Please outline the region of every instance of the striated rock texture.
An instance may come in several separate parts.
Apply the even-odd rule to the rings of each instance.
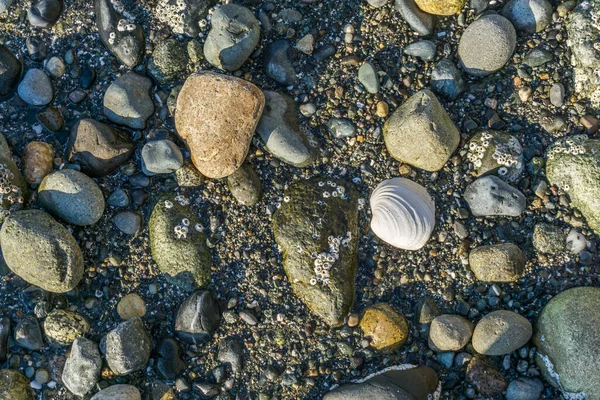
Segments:
[[[600,233],[600,140],[590,139],[584,135],[576,135],[561,139],[553,144],[547,151],[546,176],[551,184],[556,185],[567,193],[571,200],[571,205],[579,209],[586,218],[587,222],[596,233]]]
[[[331,326],[341,326],[354,301],[355,276],[357,271],[358,231],[358,207],[357,192],[350,183],[342,180],[322,178],[294,182],[285,193],[284,202],[274,216],[273,223],[273,230],[276,241],[283,251],[283,266],[294,292],[307,306],[313,312]]]
[[[261,90],[254,85],[241,79],[211,72],[202,72],[189,76],[178,95],[175,116],[175,123],[178,134],[188,147],[194,164],[203,175],[212,178],[221,178],[230,175],[241,166],[248,152],[253,135],[263,110],[265,99]]]
[[[566,24],[568,40],[571,50],[571,63],[573,67],[574,77],[574,86],[575,92],[581,97],[589,99],[596,112],[600,112],[600,48],[597,47],[600,40],[600,27],[598,19],[594,19],[600,12],[600,1],[592,0],[593,1],[580,2],[578,6],[570,13]]]
[[[11,270],[26,281],[48,291],[56,293],[63,293],[73,289],[79,283],[84,270],[82,253],[77,243],[69,231],[44,212],[39,210],[22,210],[11,214],[5,221],[0,232],[0,240],[4,259]]]

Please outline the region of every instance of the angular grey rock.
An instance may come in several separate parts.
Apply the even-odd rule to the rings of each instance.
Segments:
[[[512,282],[521,278],[526,262],[525,256],[519,247],[511,243],[503,243],[494,245],[478,247],[472,250],[469,256],[469,265],[478,280],[484,282]]]
[[[41,349],[43,347],[44,343],[40,326],[36,316],[29,315],[22,318],[17,324],[14,331],[14,338],[18,345],[28,350],[36,351]]]
[[[157,264],[161,272],[165,273],[172,282],[188,291],[197,286],[204,287],[209,283],[211,258],[206,242],[206,235],[195,227],[200,222],[197,216],[188,208],[179,204],[175,199],[173,194],[165,193],[158,198],[154,207],[148,224],[152,257]]]
[[[95,394],[90,400],[141,400],[141,395],[139,391],[135,386],[123,384],[116,384],[108,387]]]
[[[18,94],[26,103],[35,106],[43,106],[48,104],[52,101],[54,94],[52,84],[49,77],[40,69],[33,68],[27,71],[18,87]]]
[[[598,353],[600,341],[600,288],[592,287],[577,287],[565,291],[556,296],[548,302],[539,315],[533,340],[537,348],[536,363],[546,381],[565,392],[572,394],[570,398],[582,398],[584,393],[586,399],[600,399],[600,357]]]
[[[262,184],[259,176],[249,164],[245,163],[235,172],[227,178],[228,186],[232,194],[236,199],[240,203],[247,206],[253,206],[259,202],[262,195]]]
[[[86,175],[78,171],[70,169],[64,169],[48,174],[42,181],[38,189],[38,198],[43,207],[52,215],[68,223],[81,226],[92,225],[99,221],[104,212],[105,206],[105,202],[104,197],[100,188],[93,180]]]
[[[7,265],[15,273],[26,281],[50,292],[63,293],[72,290],[79,282],[83,274],[83,256],[77,243],[69,231],[44,212],[39,210],[24,210],[14,212],[5,220],[0,233],[0,241],[3,255]]]
[[[511,22],[502,16],[497,14],[489,14],[483,16],[471,23],[463,33],[460,39],[458,49],[458,55],[461,61],[463,67],[468,74],[475,76],[485,76],[493,73],[501,69],[509,60],[515,50],[516,42],[516,32]]]
[[[106,335],[105,340],[105,356],[108,364],[112,371],[119,375],[126,375],[130,373],[144,369],[149,359],[152,348],[152,341],[141,319],[137,317],[134,317],[120,324]]]
[[[27,15],[29,21],[32,26],[42,28],[50,28],[57,22],[63,9],[63,4],[62,0],[36,0],[28,10]]]
[[[375,94],[379,92],[380,88],[379,76],[376,69],[372,64],[367,62],[360,67],[358,71],[358,79],[368,92],[372,94]]]
[[[434,15],[428,14],[422,11],[413,0],[395,0],[395,8],[401,15],[406,22],[411,28],[414,31],[421,36],[426,38],[431,36],[434,32],[437,23],[437,19]]]
[[[533,235],[533,247],[539,252],[549,254],[555,254],[566,249],[566,235],[560,227],[548,224],[549,223],[539,223],[535,225]]]
[[[299,167],[305,167],[311,164],[315,161],[317,153],[316,140],[309,138],[301,131],[295,103],[291,97],[275,91],[264,91],[265,99],[265,105],[262,116],[257,126],[256,131],[265,145],[266,150],[275,157],[289,164]]]
[[[268,44],[264,52],[263,61],[263,66],[266,76],[274,80],[279,84],[283,86],[292,86],[299,82],[296,73],[296,72],[292,64],[292,59],[295,53],[293,47],[288,40],[282,39]],[[313,53],[313,57],[317,57],[318,53]]]
[[[526,318],[514,312],[507,310],[498,310],[485,315],[477,324],[473,333],[472,343],[474,348],[478,353],[490,356],[498,356],[511,353],[525,345],[530,339],[532,335],[532,325]]]
[[[461,71],[449,60],[445,58],[439,61],[434,67],[431,73],[431,88],[433,92],[450,100],[455,100],[459,95],[465,91],[466,87]]]
[[[276,212],[273,219],[273,232],[277,243],[281,246],[283,253],[283,266],[295,294],[306,304],[308,308],[330,326],[340,326],[350,310],[354,301],[354,288],[357,269],[358,233],[358,203],[356,191],[352,185],[342,180],[319,178],[315,178],[305,181],[295,181],[284,194],[284,203]]]
[[[229,71],[235,71],[239,69],[252,53],[258,44],[260,37],[260,24],[249,9],[235,4],[226,4],[216,9],[211,18],[211,28],[204,44],[204,54],[208,62],[218,68]]]
[[[431,61],[435,58],[436,50],[436,44],[429,40],[419,40],[409,44],[409,45],[404,48],[404,54],[412,56],[417,57],[425,61]]]
[[[80,396],[84,396],[92,390],[100,377],[102,365],[102,359],[96,343],[91,340],[82,337],[78,337],[72,344],[69,356],[66,360],[62,373],[62,380],[65,386],[74,394]]]
[[[91,119],[81,119],[74,124],[71,130],[68,146],[69,161],[80,163],[82,172],[93,177],[101,177],[110,174],[129,159],[134,152],[135,148],[128,134],[121,130]]]
[[[540,397],[544,389],[544,383],[538,378],[519,377],[511,381],[506,391],[506,400],[539,400]]]
[[[539,32],[546,28],[552,21],[552,13],[553,9],[551,4],[546,0],[511,0],[502,7],[502,15],[510,21],[518,31],[522,31],[528,33],[532,33]]]
[[[477,179],[472,183],[467,186],[463,196],[469,205],[471,211],[474,216],[511,216],[515,217],[520,215],[526,210],[526,198],[519,190],[506,183],[501,179],[495,176],[486,176]]]
[[[386,146],[391,156],[397,160],[427,171],[436,171],[442,168],[456,149],[460,140],[460,135],[455,125],[434,94],[429,89],[424,89],[412,96],[396,110],[386,122],[383,129],[383,133]]]
[[[550,103],[556,107],[561,107],[564,103],[565,90],[564,86],[560,83],[555,83],[550,89]]]
[[[115,123],[125,125],[134,129],[144,129],[148,118],[154,113],[154,105],[150,95],[150,91],[152,87],[152,82],[150,79],[130,71],[117,78],[108,88],[103,97],[104,113],[108,119]]]
[[[172,173],[182,167],[184,162],[183,156],[178,146],[170,140],[157,140],[146,143],[142,149],[141,155],[142,159],[142,168],[144,173],[148,176],[152,176],[160,174],[167,174]]]
[[[322,400],[363,400],[367,399],[390,400],[410,400],[433,399],[439,398],[441,390],[438,377],[436,373],[432,368],[424,366],[420,367],[416,367],[408,364],[404,364],[384,369],[377,373],[370,375],[365,378],[342,385],[325,394]]]
[[[596,42],[600,41],[600,28],[595,21],[595,17],[600,11],[600,2],[596,1],[582,2],[568,15],[566,26],[567,30],[568,41],[571,51],[571,65],[573,66],[574,82],[574,91],[582,97],[590,99],[591,105],[594,109],[596,114],[600,111],[600,83],[598,80],[596,72],[600,69],[600,53],[594,47]]]
[[[534,48],[526,54],[523,58],[522,64],[532,67],[537,67],[542,65],[553,60],[553,54],[550,52],[542,48]]]
[[[112,0],[94,0],[94,5],[96,18],[96,22],[100,36],[104,44],[111,53],[124,65],[128,68],[133,68],[142,62],[145,52],[145,37],[141,25],[137,24],[132,21],[132,16],[127,11],[122,9],[115,11]]]
[[[556,185],[567,193],[571,200],[571,205],[580,210],[585,217],[589,225],[596,233],[600,233],[600,140],[590,139],[585,135],[576,135],[563,138],[557,141],[548,149],[546,157],[546,176],[551,184]]]
[[[10,50],[3,45],[0,45],[0,101],[1,101],[11,96],[21,76],[22,68],[22,64]]]
[[[177,335],[183,340],[190,342],[202,342],[210,339],[220,325],[221,317],[221,310],[219,302],[209,291],[201,290],[195,292],[183,301],[176,314],[174,329]]]

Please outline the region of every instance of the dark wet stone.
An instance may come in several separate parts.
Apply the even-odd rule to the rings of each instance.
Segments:
[[[53,106],[49,106],[37,114],[37,119],[43,127],[47,129],[52,132],[57,132],[61,130],[64,126],[64,120],[62,115],[59,109]]]
[[[442,59],[436,64],[431,73],[431,88],[435,93],[443,96],[450,100],[455,100],[461,93],[465,91],[466,87],[462,74],[454,64],[449,59]]]
[[[47,48],[45,42],[39,37],[31,36],[26,39],[26,45],[27,51],[31,60],[35,62],[39,62],[43,61],[46,57],[47,53]]]
[[[38,0],[32,4],[28,11],[27,16],[29,21],[32,26],[42,28],[51,28],[59,19],[63,9],[63,4],[62,0]]]
[[[182,303],[177,312],[174,329],[177,335],[183,340],[190,342],[202,342],[210,339],[220,325],[221,317],[221,310],[219,302],[209,291],[199,290],[191,295]]]
[[[281,39],[271,43],[265,49],[263,64],[264,69],[267,76],[283,86],[294,86],[298,81],[295,70],[292,64],[292,59],[295,53],[293,47],[288,40]]]
[[[81,69],[79,79],[80,86],[84,89],[88,89],[92,86],[96,79],[96,71],[91,67],[87,65],[83,65]]]
[[[326,44],[318,48],[314,51],[312,55],[314,59],[318,62],[322,61],[332,56],[336,53],[336,49],[334,45],[330,44]]]
[[[183,373],[187,367],[187,363],[183,359],[183,350],[180,344],[174,338],[166,338],[160,342],[157,349],[158,359],[156,363],[157,370],[164,379],[173,380]]]
[[[109,51],[124,65],[128,68],[132,68],[139,64],[143,59],[145,51],[145,37],[141,25],[133,23],[123,16],[116,12],[110,0],[94,0],[96,18],[96,22],[101,39]],[[118,29],[120,23],[122,29]]]
[[[474,386],[479,393],[485,397],[493,397],[501,395],[506,390],[508,383],[502,375],[494,363],[484,356],[476,355],[471,360],[467,367],[466,374],[466,381]]]
[[[8,348],[8,341],[10,334],[10,328],[11,326],[9,317],[2,317],[0,320],[0,363],[5,362],[7,358]]]
[[[15,328],[14,337],[17,344],[26,349],[31,350],[40,350],[44,344],[41,329],[38,320],[33,316],[26,316],[18,322]]]
[[[550,51],[540,48],[534,48],[525,55],[522,62],[525,65],[532,67],[537,67],[542,65],[553,60],[553,55]]]

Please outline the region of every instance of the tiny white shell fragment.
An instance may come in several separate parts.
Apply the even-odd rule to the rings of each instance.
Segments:
[[[384,181],[379,184],[370,197],[370,203],[372,211],[371,229],[381,239],[395,247],[407,250],[417,250],[423,247],[429,239],[435,226],[435,203],[424,187],[414,182],[404,178],[393,178]]]

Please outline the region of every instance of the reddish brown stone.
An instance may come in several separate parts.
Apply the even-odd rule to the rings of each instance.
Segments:
[[[466,375],[466,380],[475,387],[475,388],[483,397],[495,397],[500,395],[507,389],[508,383],[496,366],[488,358],[481,356],[475,355],[467,366]]]
[[[262,91],[251,83],[241,79],[211,72],[202,72],[189,76],[178,95],[175,117],[176,131],[188,147],[194,164],[202,174],[210,178],[222,178],[230,175],[241,166],[248,152],[252,137],[263,110],[265,100]]]
[[[580,122],[583,126],[585,129],[585,133],[588,134],[593,134],[597,132],[599,128],[599,121],[595,117],[588,115],[586,115],[580,118]]]
[[[28,183],[35,184],[39,184],[45,176],[51,172],[54,158],[54,150],[50,144],[43,142],[35,141],[29,143],[25,148],[23,158],[25,179]]]

